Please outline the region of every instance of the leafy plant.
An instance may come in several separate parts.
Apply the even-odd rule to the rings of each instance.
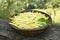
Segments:
[[[41,26],[50,25],[51,24],[49,20],[44,18],[37,19],[39,20],[37,21],[41,22],[40,26],[43,25]],[[42,23],[43,22],[45,23]]]

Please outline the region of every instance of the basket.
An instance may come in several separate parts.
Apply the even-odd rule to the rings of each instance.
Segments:
[[[31,29],[20,29],[12,25],[11,26],[16,32],[25,36],[36,36],[45,31],[46,27],[47,29],[49,25],[47,25],[43,28],[33,29],[29,30]],[[42,14],[46,16],[47,18],[48,16],[48,20],[52,23],[52,21],[51,17],[46,13],[41,11],[29,9],[28,10],[24,10],[20,12],[22,13],[27,12],[37,12]]]

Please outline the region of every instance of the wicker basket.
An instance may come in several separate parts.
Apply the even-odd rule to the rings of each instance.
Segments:
[[[28,30],[30,29],[20,29],[12,25],[11,25],[14,30],[19,33],[25,36],[34,36],[38,35],[44,31],[45,31],[45,29],[50,25],[45,26],[44,28],[34,29]],[[52,20],[50,16],[46,13],[36,10],[33,10],[29,9],[27,10],[21,11],[21,13],[28,12],[37,12],[42,14],[46,16],[47,18],[48,16],[48,20],[52,23]]]

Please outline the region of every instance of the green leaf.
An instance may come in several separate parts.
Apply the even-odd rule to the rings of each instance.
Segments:
[[[43,22],[46,20],[44,18],[40,18],[39,20],[38,18],[38,21]]]
[[[42,23],[43,24],[38,25],[41,27],[44,27],[46,25]]]
[[[47,24],[43,23],[42,23],[38,26],[41,28],[45,27]]]
[[[47,21],[46,19],[46,24],[49,25],[51,24],[48,19]]]

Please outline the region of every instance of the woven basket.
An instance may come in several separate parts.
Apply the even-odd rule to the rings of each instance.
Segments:
[[[43,32],[45,31],[45,29],[50,25],[47,25],[43,28],[31,29],[20,29],[12,25],[11,25],[14,30],[19,33],[25,36],[34,36],[38,35]],[[28,9],[28,10],[21,11],[21,13],[28,12],[37,12],[42,14],[46,16],[47,18],[48,16],[48,20],[52,23],[52,20],[50,16],[46,13],[41,11]]]

